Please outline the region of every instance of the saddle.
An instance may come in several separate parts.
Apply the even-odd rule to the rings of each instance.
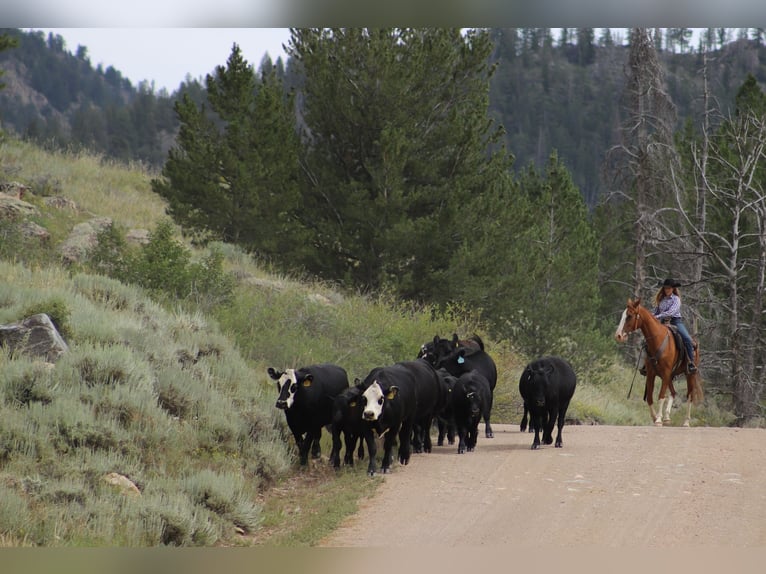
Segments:
[[[674,378],[679,376],[685,373],[685,370],[679,370],[687,355],[686,348],[682,338],[675,325],[670,324],[669,320],[665,320],[661,322],[668,327],[675,343],[676,349],[678,349],[678,357],[672,368]],[[655,358],[650,356],[647,354],[646,360],[656,362]],[[640,370],[642,375],[646,375],[645,366],[642,366]],[[648,351],[646,343],[645,341],[642,349],[646,352]]]

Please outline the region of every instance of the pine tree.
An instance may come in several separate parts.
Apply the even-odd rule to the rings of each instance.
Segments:
[[[300,62],[306,78],[302,91],[304,119],[310,135],[304,203],[313,228],[312,244],[317,246],[312,271],[326,277],[374,289],[390,288],[406,298],[433,299],[453,253],[462,240],[458,221],[503,164],[492,159],[486,150],[501,135],[487,116],[489,81],[493,68],[487,63],[492,47],[486,32],[468,32],[465,36],[457,29],[293,29],[288,53]]]
[[[160,178],[152,181],[153,190],[168,200],[170,213],[178,223],[196,230],[204,236],[238,244],[267,258],[279,255],[288,260],[293,250],[302,250],[300,229],[295,228],[295,213],[299,205],[298,180],[299,139],[296,131],[292,97],[286,97],[281,84],[273,69],[264,69],[259,82],[253,69],[242,56],[239,47],[235,44],[226,66],[218,66],[214,75],[207,75],[206,82],[209,105],[195,103],[187,92],[175,103],[175,110],[181,124],[176,147],[170,151]]]

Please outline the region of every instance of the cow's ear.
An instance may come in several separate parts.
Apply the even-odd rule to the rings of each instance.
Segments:
[[[301,384],[305,387],[310,387],[313,382],[313,375],[309,374],[307,374],[304,378]]]
[[[386,397],[388,400],[392,400],[398,393],[399,389],[398,390],[398,386],[391,386]]]
[[[452,342],[453,347],[456,348],[459,346],[459,339],[457,334],[455,333],[453,333]]]
[[[277,380],[281,377],[282,373],[278,372],[274,368],[270,367],[267,370],[268,374],[272,379]]]
[[[361,381],[357,376],[354,380],[354,385],[358,385],[362,382]]]
[[[434,346],[438,346],[440,339],[439,335],[435,335],[433,341]]]

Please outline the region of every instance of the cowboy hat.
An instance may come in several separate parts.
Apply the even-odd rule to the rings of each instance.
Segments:
[[[681,283],[678,282],[670,278],[666,278],[661,285],[663,287],[671,287],[676,288],[681,286]]]

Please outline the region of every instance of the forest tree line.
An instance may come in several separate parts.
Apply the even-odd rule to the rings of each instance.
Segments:
[[[590,36],[578,30],[576,51],[562,41],[555,57],[544,30],[476,30],[463,35],[458,29],[292,29],[287,66],[246,62],[235,44],[225,65],[218,66],[196,90],[180,90],[172,104],[179,130],[152,188],[168,201],[170,215],[200,240],[217,239],[237,243],[276,269],[310,274],[349,288],[389,293],[404,300],[463,307],[480,316],[494,338],[511,340],[524,354],[560,353],[592,368],[614,351],[611,336],[627,297],[640,294],[647,303],[664,276],[681,280],[686,319],[699,339],[707,394],[733,408],[742,423],[762,417],[763,290],[766,286],[766,220],[763,203],[764,80],[760,60],[750,61],[735,73],[722,67],[723,47],[690,53],[664,53],[656,29],[630,29],[627,46],[610,48],[608,35],[587,47]],[[691,94],[669,79],[671,70],[686,66],[701,78]],[[722,99],[722,77],[732,84],[736,97]],[[758,39],[735,48],[761,54]],[[528,101],[538,94],[525,116],[512,103]],[[571,125],[557,123],[554,101]],[[613,121],[598,121],[605,112]],[[565,155],[575,148],[582,156]]]

